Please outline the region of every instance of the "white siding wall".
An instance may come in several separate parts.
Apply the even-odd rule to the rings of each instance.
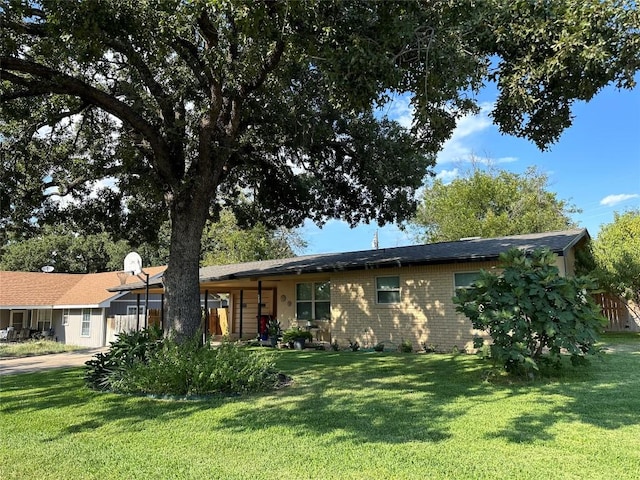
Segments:
[[[61,324],[62,334],[57,336],[64,338],[64,343],[69,344],[90,347],[100,347],[105,345],[105,322],[106,322],[104,309],[69,309],[68,325]],[[82,335],[83,311],[90,311],[90,322],[88,335]]]

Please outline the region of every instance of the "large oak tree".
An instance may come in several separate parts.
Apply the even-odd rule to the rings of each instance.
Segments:
[[[4,231],[16,236],[55,218],[61,211],[70,216],[88,206],[91,219],[151,237],[166,211],[171,221],[171,250],[166,279],[167,318],[178,335],[192,335],[199,324],[198,263],[202,230],[208,217],[229,205],[240,221],[292,226],[309,217],[319,223],[338,216],[354,224],[361,221],[394,222],[410,216],[415,206],[414,194],[433,164],[433,158],[461,116],[478,110],[473,94],[488,80],[496,80],[500,93],[492,116],[503,132],[529,138],[542,148],[555,141],[571,121],[570,107],[576,99],[588,100],[608,82],[631,88],[638,65],[638,14],[631,0],[535,1],[427,1],[197,0],[1,0],[0,14],[3,33],[0,42],[2,173],[1,223]],[[396,94],[410,94],[415,111],[414,127],[408,131],[381,113]],[[52,200],[52,194],[70,194],[87,201],[61,203]],[[98,179],[112,186],[95,192]]]

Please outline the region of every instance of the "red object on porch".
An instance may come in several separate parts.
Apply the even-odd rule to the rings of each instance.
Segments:
[[[268,324],[270,316],[268,315],[261,315],[259,319],[259,334],[261,339],[263,340],[267,340],[268,336]]]

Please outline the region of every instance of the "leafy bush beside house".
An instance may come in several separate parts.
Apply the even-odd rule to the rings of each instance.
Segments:
[[[283,376],[276,371],[273,357],[262,352],[256,352],[225,341],[219,348],[212,348],[208,345],[201,346],[198,339],[179,343],[169,338],[162,338],[160,333],[148,329],[141,332],[122,333],[107,352],[98,354],[88,362],[85,377],[88,386],[94,389],[119,393],[167,395],[191,395],[236,394],[269,390],[277,387]]]
[[[492,359],[511,373],[530,374],[539,369],[542,363],[549,363],[559,367],[561,353],[566,351],[574,364],[583,362],[588,356],[598,353],[596,345],[597,335],[606,322],[590,294],[596,287],[595,282],[588,277],[562,277],[555,265],[555,255],[547,249],[538,249],[529,254],[516,249],[512,249],[500,255],[503,271],[498,274],[482,271],[479,279],[469,288],[461,290],[453,299],[457,311],[466,315],[471,321],[475,329],[487,331],[493,341],[487,348]],[[485,339],[477,338],[475,344],[476,348],[484,347]]]

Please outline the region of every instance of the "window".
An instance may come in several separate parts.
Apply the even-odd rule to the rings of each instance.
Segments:
[[[463,272],[454,274],[454,286],[455,290],[469,287],[478,279],[480,275],[480,271],[475,271],[473,272]]]
[[[127,306],[127,316],[132,317],[137,317],[138,311],[138,307],[136,306]],[[145,311],[145,307],[141,305],[140,310],[140,315],[143,319]]]
[[[62,325],[66,326],[69,325],[70,311],[69,309],[63,309],[62,314]]]
[[[36,310],[35,312],[37,315],[37,327],[38,331],[42,332],[48,330],[52,327],[52,310]]]
[[[387,277],[377,277],[376,280],[377,304],[391,304],[400,303],[400,283],[399,276],[389,276]]]
[[[296,285],[296,319],[301,320],[317,320],[330,318],[330,282],[321,282],[317,283],[301,283]]]
[[[83,309],[82,314],[81,332],[81,336],[86,337],[90,336],[91,314],[91,310],[89,309]]]

